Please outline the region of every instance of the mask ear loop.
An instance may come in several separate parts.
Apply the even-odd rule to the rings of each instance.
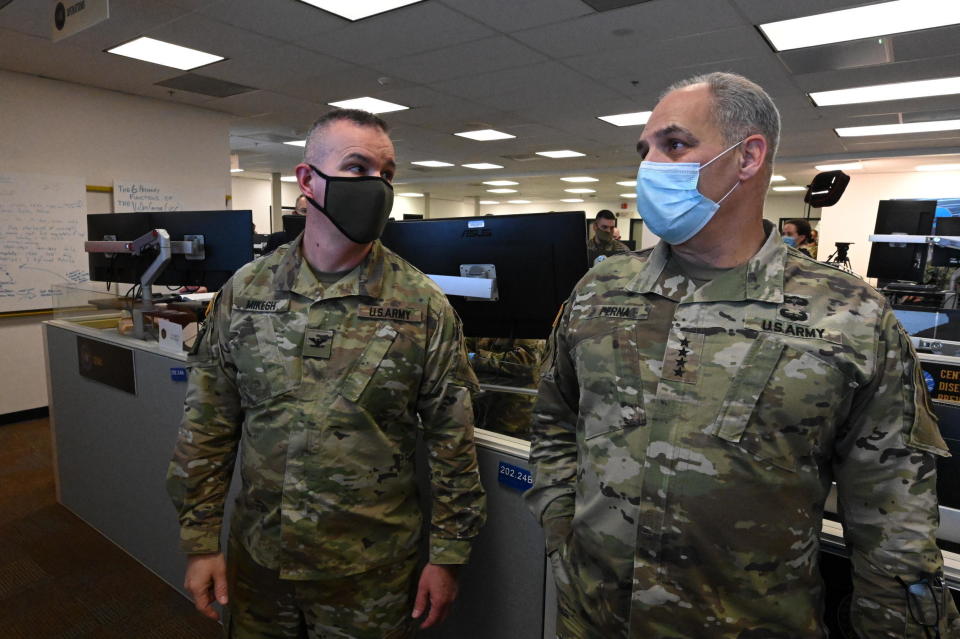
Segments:
[[[732,145],[722,152],[706,163],[700,166],[700,170],[708,166],[720,157],[744,142],[746,138],[745,138]],[[721,199],[715,203],[719,205],[741,184],[739,179],[734,185]]]

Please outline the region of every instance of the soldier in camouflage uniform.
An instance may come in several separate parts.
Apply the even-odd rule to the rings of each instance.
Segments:
[[[614,238],[613,232],[616,227],[616,217],[610,210],[601,210],[596,215],[593,225],[593,235],[587,241],[588,262],[590,266],[594,265],[600,256],[606,257],[620,253],[629,252],[629,248],[625,244]]]
[[[471,364],[481,383],[522,388],[537,388],[538,371],[545,342],[541,339],[491,338],[467,338],[466,344]],[[499,391],[488,391],[484,390],[475,399],[476,422],[478,427],[523,438],[529,437],[535,396]]]
[[[428,278],[377,241],[392,204],[393,146],[380,119],[359,111],[335,111],[315,123],[296,174],[311,206],[303,236],[240,269],[218,295],[193,354],[184,416],[168,478],[168,487],[180,514],[182,548],[189,556],[186,584],[200,610],[213,618],[210,592],[230,606],[229,637],[307,637],[396,638],[413,636],[415,618],[430,610],[422,628],[441,621],[456,593],[455,567],[467,561],[471,545],[484,520],[484,497],[478,476],[470,396],[478,387],[464,349],[460,322],[443,293]],[[428,450],[432,496],[429,559],[417,583],[415,570],[421,523],[414,468],[415,439],[420,430]],[[227,568],[220,546],[224,501],[237,454],[242,482],[230,528],[231,551]]]
[[[690,202],[723,200],[722,206],[696,205],[702,213],[682,234],[683,216],[645,214],[645,221],[665,240],[649,251],[610,258],[588,272],[569,298],[551,336],[537,402],[531,456],[537,470],[526,500],[544,527],[558,591],[558,635],[563,639],[790,639],[823,638],[823,589],[818,569],[819,536],[826,498],[834,480],[853,570],[852,624],[861,639],[957,637],[960,619],[942,580],[942,557],[937,545],[936,461],[946,454],[909,340],[881,295],[857,278],[789,249],[761,213],[780,129],[776,108],[760,87],[733,74],[712,74],[681,83],[661,100],[643,131],[637,150],[653,165],[641,164],[638,197],[652,187],[647,170],[670,172],[668,164],[684,162],[686,187],[671,191],[686,213]],[[919,594],[908,599],[906,585]]]

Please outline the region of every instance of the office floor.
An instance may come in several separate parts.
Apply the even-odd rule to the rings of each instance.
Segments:
[[[221,636],[219,625],[200,616],[186,599],[58,503],[55,496],[49,424],[47,418],[0,426],[0,638],[5,639],[210,639]]]

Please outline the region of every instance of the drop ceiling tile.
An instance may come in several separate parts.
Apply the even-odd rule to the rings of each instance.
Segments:
[[[594,13],[592,9],[579,0],[524,0],[520,2],[516,0],[485,0],[481,2],[474,0],[443,0],[443,4],[493,28],[502,32],[507,33],[558,22],[577,17]]]
[[[792,0],[732,0],[736,7],[754,24],[760,24],[841,10],[870,3],[863,0],[804,0],[802,4]]]
[[[345,28],[350,23],[343,19],[300,2],[292,0],[266,2],[262,0],[229,0],[200,8],[200,13],[216,20],[266,36],[289,42],[295,42],[305,39],[319,38],[323,34]]]
[[[491,29],[438,3],[426,2],[413,5],[353,23],[319,37],[299,38],[296,43],[312,50],[359,64],[370,64],[464,43],[495,34]]]
[[[282,74],[275,83],[275,91],[310,101],[326,103],[367,96],[378,98],[387,86],[391,91],[410,87],[413,83],[397,78],[387,78],[383,72],[361,66],[337,63],[331,64],[304,65],[291,74]]]
[[[203,68],[201,73],[222,79],[283,93],[290,87],[298,88],[297,97],[305,97],[303,93],[317,94],[300,84],[304,81],[305,69],[324,73],[345,72],[352,68],[349,64],[296,46],[276,43],[271,47],[258,50],[251,50],[236,58],[232,58]]]
[[[543,55],[505,36],[498,36],[447,47],[440,50],[377,63],[375,67],[387,74],[418,83],[431,83],[459,77],[480,75],[485,73],[529,65],[546,60]]]

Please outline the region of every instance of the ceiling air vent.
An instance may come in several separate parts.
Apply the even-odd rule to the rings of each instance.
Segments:
[[[525,154],[501,155],[502,158],[511,160],[519,162],[524,162],[545,159],[542,157],[534,154],[524,153]]]
[[[228,97],[256,90],[255,88],[197,74],[186,73],[182,75],[156,83],[157,86],[220,98]]]
[[[583,2],[599,12],[607,11],[649,2],[651,0],[583,0]]]

